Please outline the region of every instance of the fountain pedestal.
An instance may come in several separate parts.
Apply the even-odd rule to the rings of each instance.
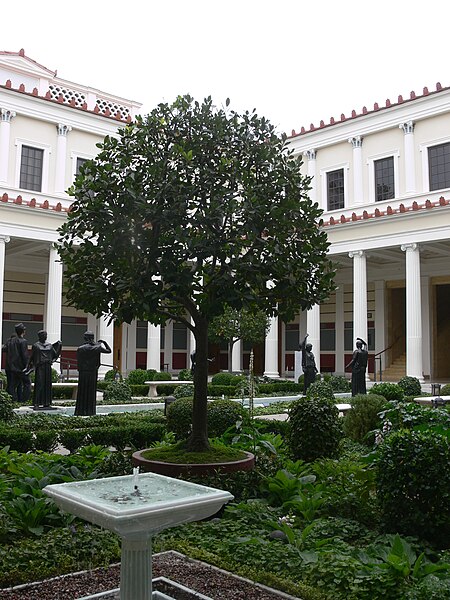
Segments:
[[[49,495],[62,510],[115,532],[122,537],[120,600],[151,600],[158,597],[152,594],[152,560],[151,539],[154,534],[164,529],[184,523],[204,519],[214,514],[226,503],[234,498],[228,492],[152,473],[146,473],[138,477],[138,489],[135,489],[136,476],[126,476],[50,485],[44,488],[44,492]]]

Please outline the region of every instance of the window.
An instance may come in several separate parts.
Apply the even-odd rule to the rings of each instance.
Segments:
[[[338,169],[338,170],[327,172],[327,202],[329,211],[344,208],[344,169]]]
[[[336,346],[335,323],[320,323],[320,347],[321,351],[335,351]]]
[[[20,178],[19,187],[24,189],[41,192],[42,188],[42,176],[43,170],[44,150],[24,145],[22,145],[21,155]]]
[[[395,198],[394,167],[394,157],[387,157],[382,159],[374,161],[375,191],[375,201],[381,201]]]
[[[298,351],[300,342],[299,337],[300,336],[299,325],[298,323],[287,323],[285,330],[285,351]]]
[[[430,191],[446,188],[450,187],[450,143],[446,143],[444,144],[436,145],[428,148],[428,157],[429,179]]]
[[[80,172],[80,169],[82,165],[84,165],[87,161],[89,159],[78,157],[76,159],[76,169],[75,173],[76,177]]]
[[[187,350],[187,327],[183,323],[173,322],[173,339],[172,346],[174,350]]]

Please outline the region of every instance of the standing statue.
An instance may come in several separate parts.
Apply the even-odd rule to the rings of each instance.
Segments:
[[[312,343],[305,343],[310,334],[306,334],[305,338],[301,344],[299,349],[302,353],[302,367],[304,375],[304,394],[306,394],[307,390],[311,383],[315,382],[316,375],[318,371],[316,366],[314,354],[312,352]]]
[[[6,366],[5,370],[7,375],[7,391],[12,397],[14,402],[27,405],[31,395],[31,380],[27,372],[28,358],[28,343],[24,336],[26,329],[23,323],[15,324],[15,329],[16,335],[11,336],[3,347],[3,349],[6,353]]]
[[[360,338],[356,338],[356,348],[353,354],[351,362],[344,368],[352,368],[352,396],[360,394],[367,394],[365,376],[368,360],[367,343]]]
[[[90,331],[86,331],[84,335],[85,343],[80,346],[77,350],[77,367],[79,373],[75,414],[84,416],[96,414],[96,399],[98,371],[100,364],[100,357],[102,353],[111,353],[111,349],[107,342],[103,340],[94,341],[94,334]]]
[[[31,356],[28,363],[27,369],[27,373],[34,369],[35,371],[35,376],[33,402],[33,408],[36,410],[40,408],[49,408],[52,403],[52,363],[60,357],[62,346],[62,342],[58,341],[52,344],[47,341],[47,331],[41,329],[38,333],[38,341],[32,347]]]

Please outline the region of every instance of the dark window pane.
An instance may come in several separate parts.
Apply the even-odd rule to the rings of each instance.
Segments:
[[[329,172],[327,174],[327,192],[328,210],[344,209],[344,173],[343,168],[335,171]]]
[[[335,351],[335,343],[336,345],[335,336],[335,329],[320,329],[320,349],[324,351]]]
[[[42,180],[43,158],[44,152],[43,150],[26,146],[22,146],[22,150],[20,172],[20,180],[19,187],[21,188],[40,192],[42,188]]]
[[[375,179],[375,201],[381,201],[395,198],[394,173],[394,161],[393,157],[389,157],[374,161]]]
[[[187,328],[184,324],[180,323],[175,323],[174,321],[173,326],[173,341],[172,346],[174,350],[187,350]]]
[[[430,191],[446,188],[450,187],[450,143],[446,143],[431,147],[428,150],[429,173]]]
[[[297,351],[299,348],[299,324],[294,324],[292,328],[290,325],[286,325],[285,338],[285,351]]]
[[[76,171],[75,175],[78,175],[80,171],[81,166],[88,161],[86,159],[78,157],[77,156],[76,163]]]

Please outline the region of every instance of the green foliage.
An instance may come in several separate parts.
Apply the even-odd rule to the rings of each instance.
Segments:
[[[262,395],[267,394],[271,394],[281,392],[285,392],[291,394],[303,394],[303,384],[300,384],[292,382],[284,381],[285,382],[267,383],[262,383],[258,384],[258,393]]]
[[[398,384],[385,382],[374,384],[369,390],[369,394],[374,394],[382,396],[389,401],[401,401],[404,397],[404,393],[402,388]]]
[[[34,444],[33,436],[31,432],[9,427],[0,427],[0,448],[7,446],[12,450],[25,453],[33,450]]]
[[[241,396],[242,392],[239,386],[231,385],[226,385],[208,384],[207,388],[208,396],[215,397],[227,396],[230,397],[236,397]]]
[[[450,383],[448,384],[446,384],[441,387],[440,394],[442,396],[450,396]]]
[[[242,421],[244,409],[241,404],[235,401],[224,399],[219,399],[208,403],[207,411],[208,423],[208,433],[210,437],[216,437],[221,435],[230,427],[236,424],[237,421]]]
[[[312,383],[309,387],[306,394],[307,398],[312,399],[327,400],[331,402],[335,402],[334,395],[334,391],[332,386],[330,382],[324,381],[319,380]]]
[[[167,430],[175,433],[177,439],[186,439],[190,432],[192,427],[192,422],[193,398],[180,398],[168,406],[167,411]]]
[[[448,438],[430,432],[426,433],[402,430],[388,436],[379,448],[379,455],[376,462],[377,472],[377,491],[384,522],[388,530],[418,536],[440,546],[448,547],[450,536],[450,443]]]
[[[332,388],[334,393],[343,393],[351,391],[351,381],[344,376],[331,376],[328,381]]]
[[[172,377],[170,373],[165,371],[160,371],[162,372],[155,372],[153,376],[153,381],[171,381],[172,379]]]
[[[444,408],[431,409],[417,404],[413,402],[392,402],[388,403],[386,410],[381,415],[383,420],[388,423],[390,430],[411,429],[427,429],[432,430],[438,428],[445,430],[450,430],[450,412]]]
[[[132,396],[139,397],[143,397],[148,396],[149,389],[149,385],[130,385],[131,392]]]
[[[412,396],[416,397],[421,396],[422,392],[420,382],[418,378],[410,376],[403,376],[398,382],[398,386],[402,389],[404,396]]]
[[[225,372],[220,372],[213,375],[211,379],[211,386],[232,386],[236,387],[241,383],[244,378],[243,376],[231,373]]]
[[[0,390],[0,422],[8,423],[14,421],[15,415],[13,408],[14,406],[12,398],[5,390]]]
[[[40,430],[35,433],[34,445],[34,449],[38,451],[49,452],[53,452],[56,448],[58,444],[59,436],[57,431],[49,429],[50,430]]]
[[[359,395],[352,397],[350,401],[352,408],[347,413],[344,418],[343,427],[345,435],[349,437],[356,442],[363,443],[369,446],[373,445],[375,439],[375,435],[374,431],[380,429],[382,425],[382,421],[380,414],[386,406],[386,399],[382,396],[374,394],[367,394],[365,395]]]
[[[184,385],[180,385],[174,388],[173,397],[178,398],[189,397],[193,398],[194,394],[194,388],[193,384],[188,384]]]
[[[193,375],[191,369],[181,369],[179,373],[178,374],[178,380],[183,381],[192,381],[193,377]]]
[[[339,442],[342,436],[342,429],[337,408],[333,401],[322,397],[327,390],[324,386],[329,384],[321,384],[313,390],[313,397],[300,398],[292,403],[289,413],[290,428],[288,438],[288,444],[294,458],[306,461],[313,461],[319,458],[334,457],[338,454]],[[310,388],[316,385],[312,384]]]
[[[153,370],[136,369],[131,371],[130,371],[126,378],[126,382],[130,385],[144,385],[146,381],[151,381],[157,371]]]
[[[104,381],[114,381],[116,378],[116,373],[118,373],[118,371],[117,370],[113,368],[106,371],[104,375]],[[119,372],[119,379],[122,379],[122,376]]]
[[[105,389],[103,398],[105,403],[118,404],[125,404],[131,402],[131,389],[129,385],[126,381],[114,381],[109,383],[106,389]]]
[[[84,445],[87,435],[86,430],[78,430],[74,429],[72,430],[67,430],[60,432],[59,437],[60,442],[64,448],[66,448],[70,453],[74,452]]]
[[[66,385],[68,386],[59,386],[57,387],[53,386],[52,389],[52,396],[55,401],[55,399],[62,400],[67,399],[72,399],[73,393],[73,388],[74,387]],[[98,382],[98,384],[99,384],[104,382]]]

